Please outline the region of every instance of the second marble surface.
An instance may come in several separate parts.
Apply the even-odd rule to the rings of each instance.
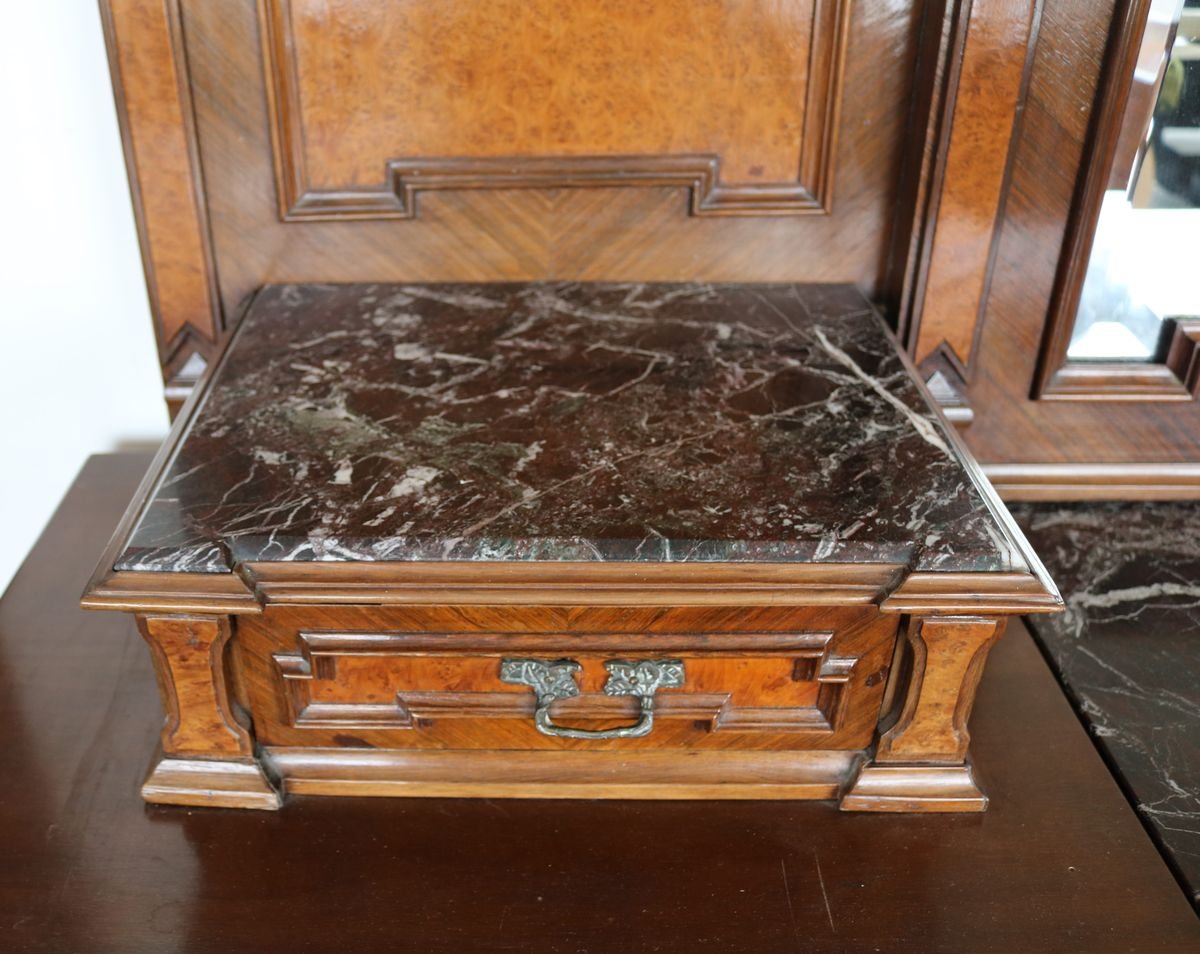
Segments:
[[[858,292],[849,286],[532,284],[528,285],[311,285],[268,287],[256,299],[193,425],[116,565],[127,570],[226,572],[242,561],[425,560],[874,562],[907,564],[920,569],[1001,571],[1026,569],[1018,547],[989,509],[949,437],[902,364],[881,320]]]
[[[1140,812],[1157,836],[1195,903],[1200,903],[1200,503],[1109,503],[1066,505],[1024,505],[1014,511],[1062,591],[1067,606],[1064,614],[1030,617],[1029,625],[1052,659],[1062,681]]]

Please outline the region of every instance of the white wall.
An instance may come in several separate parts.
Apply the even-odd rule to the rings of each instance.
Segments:
[[[5,544],[0,549],[0,588],[2,592],[89,453],[160,440],[168,426],[96,0],[40,0],[6,5],[0,40],[0,253],[0,526]]]

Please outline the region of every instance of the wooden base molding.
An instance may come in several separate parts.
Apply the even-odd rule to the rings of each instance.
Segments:
[[[976,783],[970,764],[952,765],[886,764],[866,763],[841,798],[840,807],[843,811],[862,811],[899,813],[966,812],[981,812],[987,809],[988,800]]]
[[[264,749],[265,760],[289,794],[379,796],[610,799],[834,799],[859,756],[857,751],[742,752],[736,751],[649,751],[625,753],[576,751],[431,751],[310,749],[285,747]]]
[[[255,759],[211,760],[162,757],[157,759],[141,789],[142,797],[150,803],[195,806],[276,810],[282,806],[282,796]]]
[[[1104,464],[1082,463],[1036,463],[1032,464],[987,464],[982,467],[999,495],[1006,501],[1156,500],[1200,499],[1200,463],[1126,463]]]

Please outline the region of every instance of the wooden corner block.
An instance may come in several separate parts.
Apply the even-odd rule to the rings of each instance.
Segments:
[[[163,757],[157,759],[141,789],[142,797],[149,803],[195,806],[278,810],[282,805],[282,795],[267,776],[260,764],[255,759],[225,760],[186,759]]]
[[[976,783],[970,764],[938,765],[877,764],[868,762],[860,770],[858,775],[842,796],[839,807],[844,811],[862,811],[904,813],[961,812],[984,812],[989,801]]]

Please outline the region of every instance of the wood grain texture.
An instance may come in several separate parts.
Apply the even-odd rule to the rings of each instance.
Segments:
[[[609,801],[292,797],[285,811],[272,814],[144,805],[136,795],[161,717],[149,655],[128,617],[79,610],[71,600],[147,467],[146,454],[92,457],[0,603],[0,750],[6,783],[0,790],[0,945],[9,950],[105,950],[157,954],[165,949],[242,951],[395,949],[398,944],[430,954],[494,951],[503,943],[535,950],[587,948],[597,954],[657,946],[662,954],[694,954],[698,950],[909,950],[940,954],[1052,949],[1063,938],[1090,954],[1195,952],[1200,923],[1098,756],[1019,620],[992,653],[971,725],[978,775],[992,797],[987,816],[845,815],[829,801],[778,800]]]
[[[905,633],[913,654],[911,679],[896,722],[880,737],[875,756],[876,762],[963,762],[969,742],[967,723],[988,651],[1004,630],[1004,620],[964,617],[913,619]]]
[[[197,150],[191,90],[177,4],[152,0],[100,0],[140,242],[164,378],[180,368],[194,350],[210,355],[223,328],[209,237],[202,175]]]
[[[236,650],[243,704],[253,713],[258,741],[269,746],[395,749],[595,751],[602,759],[613,752],[674,749],[685,763],[693,751],[717,749],[856,749],[871,743],[889,670],[897,622],[870,608],[618,608],[483,606],[385,608],[280,606],[240,622]],[[554,704],[555,721],[587,728],[609,728],[638,720],[632,700],[601,695],[606,676],[602,663],[610,659],[680,658],[686,668],[683,688],[660,691],[653,732],[638,739],[576,740],[546,737],[533,728],[534,693],[498,679],[501,657],[579,660],[581,696]]]
[[[829,215],[693,216],[685,186],[644,185],[628,188],[594,182],[595,187],[437,190],[423,194],[417,220],[281,222],[257,9],[253,3],[214,5],[183,0],[183,14],[213,234],[225,307],[232,312],[256,289],[268,282],[306,281],[608,279],[850,280],[873,289],[885,269],[918,15],[910,4],[851,4],[841,98],[842,120],[828,166],[837,178],[837,200]],[[388,153],[371,150],[361,159],[373,169],[372,182],[383,182]],[[695,145],[700,155],[717,155],[719,143]],[[793,129],[788,142],[800,142]]]
[[[721,0],[660,4],[526,2],[381,4],[263,0],[261,15],[282,215],[286,218],[411,217],[418,191],[436,189],[676,183],[692,189],[694,214],[824,212],[829,208],[830,159],[834,139],[848,4],[845,0],[790,0],[784,3],[728,3]]]
[[[1196,318],[1172,319],[1172,335],[1164,363],[1192,399],[1200,398],[1200,319]]]
[[[215,758],[249,756],[252,752],[251,736],[246,725],[239,721],[231,707],[225,678],[225,647],[231,635],[229,620],[222,617],[144,616],[138,618],[139,630],[151,649],[166,718],[162,733],[162,749],[169,755]]]
[[[1047,499],[1052,492],[1057,499],[1198,496],[1200,490],[1193,473],[1200,456],[1200,408],[1195,401],[1077,400],[1038,400],[1031,397],[1037,377],[1037,360],[1079,179],[1087,171],[1087,142],[1109,36],[1120,10],[1111,1],[1045,0],[1021,125],[1014,147],[1012,176],[999,236],[995,265],[967,395],[977,417],[965,434],[967,444],[991,474],[999,476],[1002,493]]]
[[[988,280],[997,216],[1003,204],[1011,144],[1025,84],[1028,53],[1035,30],[1041,0],[1005,0],[1001,2],[971,4],[964,45],[948,107],[953,110],[945,156],[941,168],[934,229],[924,288],[918,300],[920,318],[916,333],[915,355],[921,361],[943,345],[963,368],[970,363],[978,320]]]
[[[1062,500],[1157,500],[1192,499],[1200,495],[1200,463],[1122,464],[1069,463],[1065,464],[997,464],[988,466],[984,469],[1000,494],[1008,501],[1029,500],[1055,501]]]

